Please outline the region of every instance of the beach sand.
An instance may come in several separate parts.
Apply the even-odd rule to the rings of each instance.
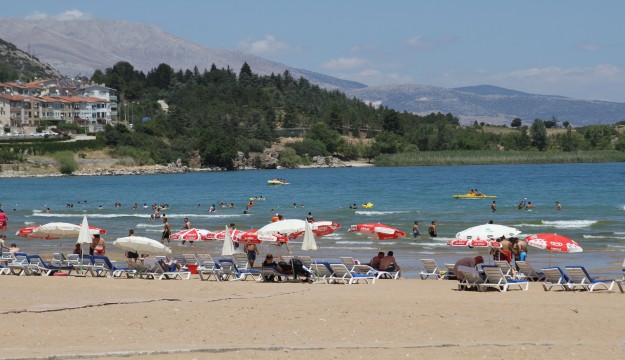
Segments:
[[[197,279],[169,281],[101,278],[1,276],[0,317],[3,325],[3,342],[0,358],[21,359],[31,358],[184,359],[235,359],[342,358],[359,359],[424,358],[451,359],[490,358],[513,359],[624,358],[625,322],[622,310],[625,295],[618,292],[544,292],[540,284],[531,284],[529,291],[493,292],[458,292],[455,281],[417,280],[379,280],[374,285],[282,284],[247,282],[202,282]]]

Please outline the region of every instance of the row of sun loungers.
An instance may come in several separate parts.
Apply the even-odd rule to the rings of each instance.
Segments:
[[[459,290],[475,289],[483,291],[489,288],[494,288],[502,292],[514,287],[527,291],[530,282],[541,282],[545,291],[557,288],[567,291],[584,290],[592,292],[597,289],[613,290],[616,284],[621,292],[625,292],[625,268],[623,278],[618,280],[614,279],[600,280],[593,278],[583,266],[566,266],[564,270],[559,267],[552,267],[544,268],[540,272],[536,271],[528,261],[517,261],[518,271],[511,266],[507,261],[495,261],[494,265],[481,265],[482,274],[477,269],[463,266],[458,267],[464,278],[458,285]],[[450,264],[445,264],[447,271],[441,270],[434,259],[421,259],[423,269],[420,273],[420,277],[425,280],[431,277],[437,279],[444,279],[455,278],[454,265]]]

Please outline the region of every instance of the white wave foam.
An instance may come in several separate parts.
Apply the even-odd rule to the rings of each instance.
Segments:
[[[348,249],[363,250],[376,250],[377,252],[378,248],[376,247],[333,247],[329,247],[325,246],[321,248],[322,252],[324,250],[344,250]]]
[[[154,224],[144,223],[140,223],[135,226],[138,228],[154,228],[158,227],[159,228],[163,228],[163,224]]]
[[[367,241],[337,241],[336,244],[373,244],[373,242]]]
[[[367,216],[384,215],[399,214],[404,213],[408,213],[408,211],[364,211],[358,210],[354,213]]]
[[[590,235],[583,235],[583,238],[588,239],[614,239],[621,240],[625,239],[625,237],[621,236],[608,236]]]
[[[552,227],[556,228],[567,229],[586,228],[598,223],[598,220],[569,220],[547,221],[543,220],[540,224],[529,224],[525,223],[521,224],[516,224],[513,226],[522,227]]]
[[[26,217],[44,217],[67,218],[77,218],[82,219],[85,214],[84,213],[69,214],[49,213],[37,213],[33,212],[33,215]],[[143,214],[124,214],[117,213],[113,214],[86,214],[90,218],[111,218],[126,217],[130,217],[149,218],[149,215]]]
[[[447,245],[446,244],[441,242],[442,243],[416,243],[415,245],[427,247],[447,247]]]
[[[625,232],[614,232],[615,235],[625,235]]]

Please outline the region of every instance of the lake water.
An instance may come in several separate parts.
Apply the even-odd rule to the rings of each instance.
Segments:
[[[601,274],[619,275],[625,251],[625,163],[597,164],[514,165],[316,169],[213,172],[167,175],[0,179],[1,203],[9,218],[8,243],[17,242],[22,249],[30,253],[71,252],[73,240],[32,240],[12,236],[21,227],[55,221],[80,223],[84,213],[88,215],[89,224],[107,229],[107,253],[118,251],[111,244],[115,238],[126,236],[129,228],[134,228],[137,235],[160,239],[162,222],[149,220],[151,208],[143,209],[142,204],[170,204],[165,212],[174,231],[183,226],[183,217],[189,217],[193,227],[220,230],[233,221],[239,229],[258,228],[268,223],[274,213],[279,212],[286,218],[304,218],[310,210],[317,220],[333,220],[343,226],[334,234],[316,239],[320,250],[311,255],[325,260],[349,255],[367,262],[378,250],[392,250],[409,277],[416,277],[420,258],[436,258],[441,265],[474,254],[476,250],[447,247],[446,242],[463,229],[490,221],[516,227],[526,233],[558,233],[575,239],[585,250],[579,254],[553,254],[530,247],[528,259],[536,268],[547,264],[568,265],[585,265]],[[350,224],[381,222],[404,230],[409,238],[389,241],[378,241],[356,233],[347,233]],[[497,212],[490,212],[491,200],[453,200],[452,195],[465,193],[472,188],[489,195],[496,195]],[[221,243],[216,242],[195,243],[195,251],[219,255]],[[536,205],[533,212],[520,211],[515,207],[524,197]],[[263,196],[266,201],[257,201],[248,214],[242,214],[246,202],[253,196]],[[428,239],[427,228],[432,219],[438,223],[438,239]],[[417,219],[424,237],[416,241],[412,239],[411,226]],[[268,186],[267,179],[286,178],[290,185]],[[278,255],[285,250],[263,244],[260,255],[268,251]],[[374,203],[374,208],[350,210],[349,204]],[[194,251],[188,247],[174,242],[173,251],[179,253]],[[301,240],[293,240],[291,247],[296,254],[300,252]],[[235,209],[220,209],[219,202],[235,203]],[[216,204],[219,211],[213,214],[207,211],[211,204]],[[555,211],[555,201],[562,203],[562,211]],[[139,203],[137,211],[130,208],[133,203]],[[121,208],[113,207],[116,202],[123,203]],[[73,208],[65,207],[72,202]]]

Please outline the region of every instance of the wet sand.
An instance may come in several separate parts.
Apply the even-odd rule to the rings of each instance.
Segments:
[[[195,275],[191,280],[150,280],[101,278],[1,276],[0,310],[4,339],[0,358],[21,359],[31,358],[186,359],[212,359],[363,358],[501,358],[512,359],[624,358],[625,324],[622,313],[625,295],[618,292],[544,292],[540,284],[531,284],[529,291],[493,292],[458,292],[455,281],[417,280],[381,280],[372,285],[289,284],[245,282],[200,282]]]

